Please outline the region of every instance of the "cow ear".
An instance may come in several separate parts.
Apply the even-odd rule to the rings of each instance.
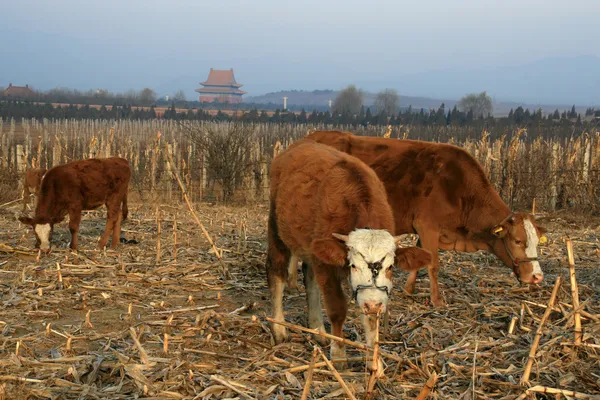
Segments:
[[[22,216],[17,219],[22,223],[26,225],[29,225],[33,226],[34,225],[34,221],[33,218],[25,216]]]
[[[402,235],[394,236],[394,241],[396,245],[396,246],[400,246],[400,243],[410,235],[406,234],[400,234]]]
[[[314,239],[311,244],[311,250],[313,254],[317,259],[326,264],[339,266],[343,266],[346,264],[347,254],[347,250],[344,244],[337,240],[333,239]]]
[[[505,226],[501,225],[496,225],[498,226],[494,226],[490,231],[491,234],[499,238],[503,238],[505,237],[507,233],[507,229]]]
[[[332,236],[339,240],[345,242],[343,243],[347,243],[349,239],[348,235],[344,235],[336,233],[332,233]]]
[[[397,248],[395,253],[396,257],[396,261],[399,268],[405,271],[416,271],[427,266],[431,264],[432,260],[432,254],[427,250],[415,247],[409,247],[407,248]]]

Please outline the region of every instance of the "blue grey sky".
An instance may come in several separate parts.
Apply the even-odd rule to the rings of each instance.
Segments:
[[[372,91],[390,86],[407,95],[456,97],[469,90],[484,90],[509,99],[512,93],[502,93],[502,85],[494,89],[493,74],[506,74],[511,67],[538,65],[543,71],[547,59],[554,63],[586,56],[584,64],[598,62],[600,55],[600,0],[549,1],[545,0],[454,0],[400,1],[312,0],[294,1],[192,0],[157,1],[123,0],[86,1],[78,0],[0,0],[2,23],[0,27],[0,86],[28,83],[41,89],[61,86],[84,89],[100,87],[115,91],[153,87],[162,95],[183,88],[190,97],[211,68],[234,68],[237,79],[251,95],[283,89],[337,89],[353,83]],[[488,75],[479,82],[470,82],[466,70]],[[556,101],[562,93],[538,95],[540,101]],[[512,94],[514,101],[527,96],[526,92]],[[600,72],[588,71],[587,79],[595,79]],[[437,83],[446,74],[452,85]],[[560,69],[548,79],[560,79]],[[536,100],[536,93],[529,93],[531,100]],[[585,101],[594,102],[593,94]]]

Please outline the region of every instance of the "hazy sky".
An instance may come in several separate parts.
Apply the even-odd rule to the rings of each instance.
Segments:
[[[29,83],[43,89],[60,86],[84,89],[100,87],[121,91],[149,86],[163,91],[189,82],[196,87],[181,87],[189,94],[205,79],[210,68],[234,68],[237,79],[251,95],[281,89],[337,89],[351,83],[361,84],[368,89],[375,89],[398,76],[428,71],[452,69],[472,69],[525,64],[549,57],[600,56],[600,0],[549,1],[545,0],[447,0],[405,1],[305,0],[301,1],[269,0],[225,0],[215,1],[193,0],[166,1],[110,0],[97,1],[85,0],[0,0],[1,19],[0,30],[0,85]]]

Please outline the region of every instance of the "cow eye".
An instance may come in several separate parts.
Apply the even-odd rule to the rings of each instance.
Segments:
[[[515,240],[515,242],[517,245],[521,245],[524,243],[520,240]]]

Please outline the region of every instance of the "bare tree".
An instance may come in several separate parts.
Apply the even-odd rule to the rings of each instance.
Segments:
[[[458,108],[462,111],[466,113],[472,111],[475,118],[476,117],[487,116],[491,114],[493,110],[493,106],[491,97],[487,95],[486,90],[478,94],[472,93],[467,95],[461,98],[458,103]]]
[[[142,105],[151,105],[155,103],[157,98],[157,97],[156,93],[151,89],[149,88],[145,88],[140,91],[139,95],[139,99]]]
[[[339,92],[334,101],[332,107],[332,111],[335,113],[345,114],[345,113],[354,115],[359,113],[361,108],[363,104],[364,96],[364,91],[358,88],[354,85],[350,85],[344,89]]]
[[[182,103],[187,101],[187,99],[184,91],[183,90],[179,90],[173,95],[172,100],[176,103]]]
[[[397,91],[393,89],[385,89],[377,94],[374,103],[376,111],[379,115],[387,116],[391,116],[397,112],[399,107],[400,97]]]
[[[182,123],[186,133],[197,145],[203,151],[208,181],[218,183],[222,190],[222,198],[225,203],[232,201],[235,191],[243,186],[244,175],[250,170],[256,172],[257,163],[252,158],[252,152],[256,139],[256,129],[254,125],[235,121],[219,125],[207,124],[200,128],[193,124]]]

